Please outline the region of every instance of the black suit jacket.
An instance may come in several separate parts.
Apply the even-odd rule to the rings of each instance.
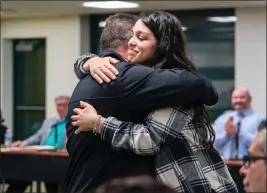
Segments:
[[[120,153],[113,151],[111,145],[107,142],[103,141],[99,136],[95,136],[92,132],[84,132],[78,135],[73,134],[76,128],[72,126],[70,117],[74,114],[73,109],[79,107],[79,101],[83,100],[94,106],[99,114],[103,116],[113,116],[121,120],[139,123],[153,110],[170,106],[174,106],[190,104],[204,103],[208,105],[214,105],[218,100],[218,96],[210,80],[198,74],[189,72],[185,70],[170,70],[154,69],[141,65],[128,63],[126,60],[116,53],[111,51],[104,51],[100,56],[111,56],[120,60],[122,62],[115,65],[119,72],[117,78],[109,84],[98,84],[91,76],[87,76],[78,83],[71,97],[67,118],[67,134],[68,140],[67,145],[67,149],[70,156],[70,163],[68,172],[66,178],[66,183],[65,192],[85,192],[112,178],[132,175],[143,174],[153,175],[153,164],[152,157],[140,156],[128,152]]]

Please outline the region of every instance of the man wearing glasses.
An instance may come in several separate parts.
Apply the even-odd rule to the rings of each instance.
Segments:
[[[260,128],[258,133],[254,140],[253,140],[251,145],[248,151],[248,155],[244,157],[243,161],[243,165],[240,170],[240,174],[244,176],[243,185],[244,183],[245,191],[248,192],[267,192],[266,185],[266,165],[267,161],[266,148],[266,120],[264,124],[263,122],[263,127]]]

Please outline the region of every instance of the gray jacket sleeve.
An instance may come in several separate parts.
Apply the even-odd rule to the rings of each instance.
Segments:
[[[88,54],[86,54],[78,57],[78,58],[74,64],[74,71],[78,79],[81,79],[87,75],[88,73],[84,71],[83,66],[84,63],[89,59],[94,57],[98,57],[97,55],[90,53]]]
[[[47,119],[46,121],[45,119],[40,129],[34,134],[25,140],[23,141],[25,145],[25,146],[34,145],[40,145],[41,141],[41,137],[44,133],[46,128],[47,123]]]
[[[41,144],[48,135],[50,132],[52,124],[53,125],[58,121],[57,117],[53,117],[51,118],[45,119],[40,129],[34,134],[25,140],[23,141],[26,146],[33,145],[41,145]]]

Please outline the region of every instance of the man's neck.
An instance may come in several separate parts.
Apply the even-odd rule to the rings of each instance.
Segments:
[[[123,57],[123,58],[127,60],[128,56],[128,49],[120,48],[122,49],[118,49],[115,51]]]
[[[245,114],[243,115],[250,113],[251,109],[252,110],[250,106],[246,108],[238,111],[237,112],[241,114]]]
[[[64,120],[66,118],[64,117],[60,117],[59,116],[60,120]]]

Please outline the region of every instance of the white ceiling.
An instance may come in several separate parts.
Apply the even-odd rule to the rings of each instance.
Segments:
[[[109,13],[120,12],[118,11],[130,12],[134,12],[148,10],[169,10],[190,9],[213,8],[224,8],[247,7],[251,7],[266,6],[266,1],[250,1],[246,0],[240,1],[230,1],[232,0],[224,1],[133,1],[139,3],[140,7],[135,9],[117,10],[119,9],[113,10],[106,9],[86,8],[80,5],[85,1],[41,1],[37,0],[33,1],[20,1],[6,0],[1,2],[1,18],[7,19],[8,18],[16,18],[38,16],[48,16],[61,15],[84,14]]]

